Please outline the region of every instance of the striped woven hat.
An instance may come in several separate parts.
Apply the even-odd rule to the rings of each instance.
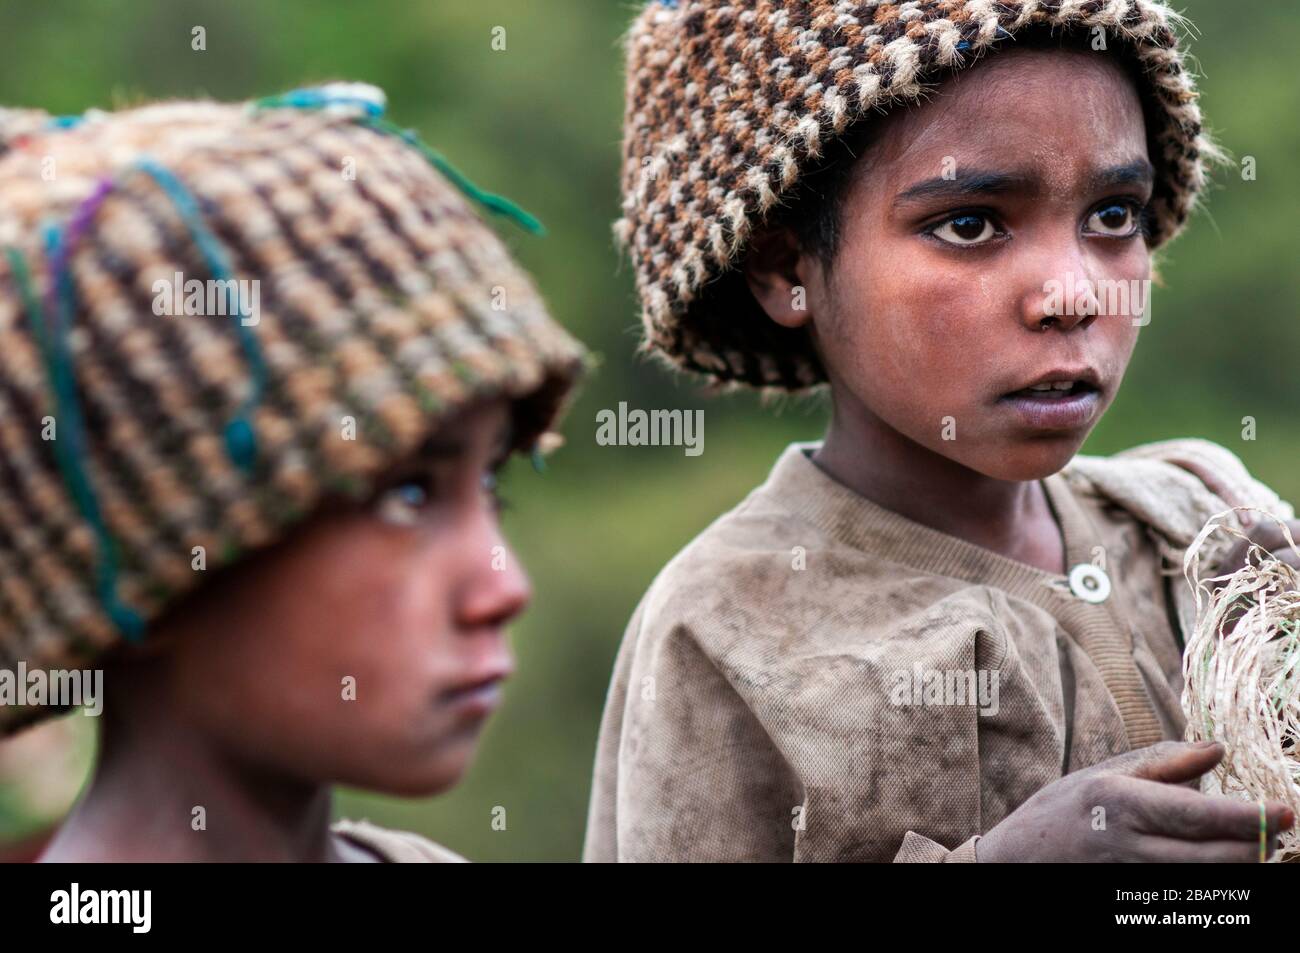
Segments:
[[[366,496],[381,472],[412,452],[449,415],[478,399],[504,396],[514,401],[518,449],[536,448],[586,361],[583,348],[550,318],[531,283],[467,198],[536,229],[536,222],[505,200],[478,190],[436,153],[383,117],[383,94],[371,86],[331,85],[252,103],[172,102],[63,120],[27,110],[0,114],[0,670],[74,668],[120,640],[143,639],[147,623],[206,574],[192,569],[195,547],[202,547],[209,572],[280,538],[328,495]],[[0,705],[0,734],[50,711]]]
[[[651,0],[632,25],[627,40],[627,85],[622,174],[623,214],[614,231],[633,259],[646,334],[644,348],[716,381],[795,391],[825,380],[806,329],[787,330],[766,319],[736,271],[754,229],[786,201],[829,143],[841,138],[859,119],[920,98],[927,86],[1030,29],[1092,34],[1137,67],[1149,107],[1148,130],[1157,177],[1152,202],[1152,248],[1166,242],[1182,228],[1205,181],[1205,160],[1220,155],[1203,130],[1193,80],[1183,63],[1174,29],[1181,18],[1157,0],[922,0],[895,3],[879,0]]]

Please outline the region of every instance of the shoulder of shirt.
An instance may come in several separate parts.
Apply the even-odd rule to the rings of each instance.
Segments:
[[[437,863],[467,863],[466,858],[414,832],[393,830],[373,824],[366,820],[355,820],[341,819],[331,825],[332,831],[374,852],[390,863],[430,862]]]
[[[828,538],[817,528],[784,507],[768,492],[766,483],[752,489],[735,507],[718,517],[688,543],[661,569],[652,582],[643,601],[656,602],[672,594],[679,594],[675,600],[688,605],[696,603],[696,595],[702,590],[717,592],[738,587],[754,576],[777,571],[788,572],[799,555],[842,545]]]
[[[1190,542],[1212,515],[1235,506],[1254,506],[1285,519],[1294,519],[1294,508],[1268,486],[1253,477],[1239,457],[1227,448],[1202,438],[1175,438],[1136,446],[1109,456],[1077,455],[1061,473],[1074,489],[1127,509],[1137,520],[1150,525],[1181,546]]]

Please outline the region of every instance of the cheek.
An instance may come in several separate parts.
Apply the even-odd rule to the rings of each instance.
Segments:
[[[318,605],[306,625],[330,636],[331,644],[323,647],[304,630],[296,648],[322,653],[316,669],[325,669],[336,685],[345,672],[356,677],[359,708],[372,729],[402,734],[414,728],[430,709],[430,703],[456,671],[455,592],[458,581],[457,549],[444,534],[424,534],[419,529],[394,534],[366,554],[354,552],[333,586],[322,586]],[[296,657],[302,665],[314,664]]]
[[[386,533],[358,523],[312,534],[250,567],[200,608],[202,623],[195,632],[183,634],[177,652],[177,693],[202,724],[231,745],[255,757],[270,757],[304,775],[327,777],[353,772],[347,767],[376,753],[409,755],[404,746],[431,730],[429,715],[445,674],[441,650],[451,639],[449,587],[454,574],[445,554],[412,533]]]
[[[830,331],[834,341],[831,351],[842,379],[851,384],[877,413],[895,418],[926,414],[928,408],[946,405],[955,413],[952,399],[973,394],[969,381],[980,373],[981,355],[997,346],[997,315],[1007,315],[1010,299],[994,276],[980,271],[932,266],[923,254],[902,254],[855,269],[837,284],[837,317]]]

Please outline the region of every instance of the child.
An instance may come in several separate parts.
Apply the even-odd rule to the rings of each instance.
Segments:
[[[1226,449],[1202,440],[1168,440],[1102,459],[1075,455],[1115,396],[1145,316],[1142,304],[1115,304],[1107,289],[1146,291],[1151,253],[1184,225],[1212,155],[1165,6],[1151,0],[1063,3],[926,0],[896,3],[682,1],[649,3],[629,34],[622,236],[635,262],[650,350],[720,383],[793,391],[828,382],[833,414],[823,442],[789,446],[764,484],[700,535],[659,574],[632,617],[616,664],[597,753],[585,857],[591,860],[1219,860],[1255,858],[1261,835],[1259,808],[1187,789],[1223,755],[1222,747],[1182,745],[1180,645],[1196,609],[1180,556],[1209,515],[1241,503],[1295,515]],[[1294,820],[1283,804],[1267,804],[1267,838]]]
[[[390,126],[374,87],[331,85],[248,104],[172,102],[70,120],[19,110],[0,115],[0,670],[55,673],[92,664],[103,672],[101,749],[90,785],[44,854],[44,860],[443,861],[461,858],[421,837],[360,822],[329,823],[332,783],[413,797],[445,791],[464,773],[512,663],[502,629],[529,601],[528,581],[499,534],[492,476],[512,451],[536,448],[583,364],[582,348],[548,317],[530,282],[456,188],[532,227],[524,213],[472,186],[412,134]],[[0,728],[7,733],[52,714],[51,704],[14,704],[0,705]]]

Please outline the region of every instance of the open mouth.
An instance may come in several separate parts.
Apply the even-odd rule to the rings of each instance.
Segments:
[[[1076,378],[1039,384],[1005,394],[998,403],[1011,412],[1022,426],[1038,431],[1073,432],[1093,424],[1100,415],[1102,401],[1100,388],[1086,380]]]
[[[1003,395],[1007,398],[1040,400],[1047,401],[1059,401],[1085,394],[1097,392],[1098,388],[1088,382],[1080,380],[1047,383],[1025,388]]]

